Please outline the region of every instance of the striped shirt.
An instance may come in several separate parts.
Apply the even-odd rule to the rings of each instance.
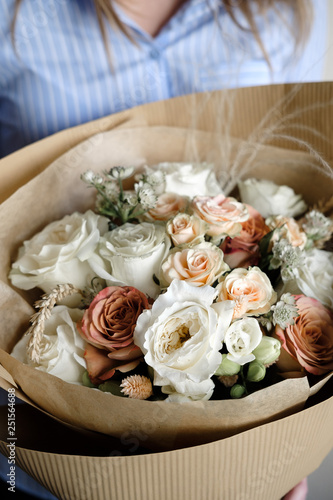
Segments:
[[[116,5],[118,16],[132,31],[136,45],[116,28],[106,27],[113,68],[111,72],[92,0],[24,0],[19,11],[15,32],[16,55],[10,38],[10,26],[14,10],[14,0],[0,0],[0,157],[57,131],[144,103],[200,91],[294,81],[315,81],[321,78],[326,29],[325,0],[315,0],[315,18],[312,33],[301,57],[294,57],[293,40],[287,26],[292,17],[286,6],[280,16],[272,10],[263,18],[257,17],[260,34],[270,59],[273,72],[269,69],[262,52],[253,35],[239,28],[230,18],[219,0],[188,0],[154,38],[149,35],[136,24]],[[246,27],[246,21],[239,15],[239,22]]]

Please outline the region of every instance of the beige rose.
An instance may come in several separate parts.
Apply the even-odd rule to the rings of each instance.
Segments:
[[[253,267],[248,269],[239,268],[235,269],[226,276],[221,278],[219,285],[217,286],[218,294],[218,301],[229,300],[235,301],[235,307],[233,317],[235,319],[244,316],[258,315],[267,313],[270,309],[272,304],[275,303],[277,297],[268,277],[257,267]]]
[[[208,223],[209,226],[206,232],[209,236],[216,237],[228,236],[233,237],[240,234],[242,227],[241,223],[248,219],[249,215],[246,206],[235,199],[230,197],[226,197],[222,194],[212,197],[204,197],[198,196],[193,199],[192,204],[193,213],[201,219]]]
[[[195,216],[182,213],[178,214],[166,224],[166,231],[175,246],[181,245],[189,243],[196,244],[204,240],[204,237],[206,229],[206,224],[202,220]]]
[[[189,248],[180,249],[178,248],[172,249],[167,258],[163,263],[161,269],[161,286],[169,286],[174,279],[183,280],[194,286],[198,287],[212,284],[225,272],[229,270],[229,266],[223,261],[223,253],[219,248],[209,242],[204,242]]]
[[[302,250],[305,246],[307,241],[306,233],[300,229],[295,219],[288,217],[279,216],[272,217],[266,218],[266,223],[271,230],[276,228],[280,228],[279,231],[276,231],[272,238],[272,242],[276,241],[282,238],[287,239],[290,244],[294,247],[298,247]]]
[[[277,325],[275,332],[276,335],[282,343],[282,349],[291,356],[289,360],[284,359],[282,368],[278,362],[278,367],[285,371],[294,371],[297,366],[302,368],[315,375],[321,375],[333,370],[333,314],[317,300],[303,295],[297,295],[295,298],[299,314],[293,325],[290,325],[284,330]]]
[[[158,198],[155,207],[144,214],[144,218],[149,221],[166,221],[178,214],[180,212],[185,212],[189,200],[185,197],[174,193],[162,193]]]

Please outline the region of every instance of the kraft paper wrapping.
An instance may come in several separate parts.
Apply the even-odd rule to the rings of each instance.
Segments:
[[[40,413],[25,414],[19,429],[25,428],[19,435],[16,450],[16,463],[59,498],[66,500],[134,500],[182,500],[186,499],[207,500],[278,500],[305,476],[318,467],[333,445],[332,430],[333,407],[331,398],[296,414],[225,439],[200,446],[162,453],[145,454],[136,456],[125,456],[116,446],[107,448],[100,435],[87,436],[40,418]],[[1,431],[0,451],[7,456],[6,429]],[[333,385],[331,380],[325,387],[327,394],[332,394]]]
[[[278,498],[319,465],[333,445],[333,432],[328,423],[333,411],[332,385],[326,401],[300,412],[311,391],[306,379],[287,380],[241,401],[196,403],[192,406],[123,400],[111,395],[72,385],[23,365],[7,354],[25,330],[32,311],[30,295],[13,289],[6,280],[11,260],[23,240],[29,238],[47,223],[75,210],[84,211],[92,205],[92,192],[78,181],[79,174],[88,168],[98,171],[116,164],[153,164],[159,161],[212,161],[222,182],[230,180],[230,168],[242,147],[252,157],[250,174],[290,185],[311,203],[331,195],[333,184],[312,154],[290,149],[288,134],[307,141],[329,162],[332,158],[332,145],[327,139],[331,130],[330,109],[333,88],[332,84],[310,85],[300,87],[276,86],[231,91],[232,117],[224,95],[217,93],[189,96],[141,107],[63,132],[28,147],[0,161],[0,171],[4,181],[1,185],[3,199],[12,194],[0,207],[1,226],[0,247],[2,259],[0,267],[1,295],[0,362],[29,401],[69,425],[113,435],[118,438],[134,438],[147,448],[159,450],[174,448],[174,451],[133,456],[95,458],[49,454],[17,447],[18,460],[24,468],[61,498],[133,498],[133,491],[136,498]],[[265,148],[257,131],[269,129],[272,121],[280,120],[280,128],[270,129],[272,136],[263,142],[275,144]],[[84,482],[84,490],[70,480],[74,474]],[[7,389],[9,381],[0,374],[0,384]],[[289,444],[300,453],[290,453]],[[319,418],[322,426],[312,424]],[[267,473],[278,466],[279,472]],[[2,451],[6,454],[6,445],[2,442]],[[16,187],[31,180],[15,192]],[[245,484],[239,481],[239,477],[246,478]]]
[[[297,143],[286,138],[288,133],[295,137],[308,142],[330,162],[333,158],[333,144],[331,140],[332,120],[333,85],[329,82],[318,83],[273,85],[196,94],[144,105],[109,116],[60,132],[16,152],[0,161],[1,182],[0,187],[0,201],[4,200],[24,183],[31,179],[57,158],[80,143],[98,134],[109,130],[162,125],[195,129],[205,131],[216,132],[220,135],[224,132],[241,139],[248,139],[258,127],[262,129],[270,125],[279,123],[278,130],[271,131],[267,138],[269,143],[276,142],[282,147],[296,149]],[[93,138],[82,147],[82,151],[93,146]]]

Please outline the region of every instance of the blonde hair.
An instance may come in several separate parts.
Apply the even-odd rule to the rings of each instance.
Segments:
[[[278,16],[278,6],[288,6],[292,9],[293,15],[292,25],[288,26],[295,42],[295,47],[300,46],[306,39],[310,31],[312,15],[312,5],[311,0],[220,0],[227,12],[236,25],[242,30],[251,32],[256,39],[268,64],[269,60],[268,54],[262,42],[254,14],[254,10],[260,15],[264,15],[270,7],[276,10]],[[109,59],[110,59],[110,53],[107,38],[105,20],[118,29],[123,33],[134,43],[136,43],[130,31],[122,22],[119,18],[112,4],[112,0],[93,0],[99,25]],[[23,0],[16,0],[15,8],[11,26],[11,32],[12,40],[14,45],[14,35],[15,25],[19,8]],[[237,11],[242,13],[246,20],[250,29],[241,25],[237,19]],[[183,0],[182,3],[186,3],[187,0]],[[254,5],[257,8],[253,9]]]

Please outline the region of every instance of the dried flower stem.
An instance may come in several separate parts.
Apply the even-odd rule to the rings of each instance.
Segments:
[[[333,196],[329,197],[331,198],[326,199],[322,199],[317,202],[313,207],[312,209],[320,212],[329,217],[329,216],[333,216]]]
[[[71,284],[59,284],[48,294],[43,295],[41,300],[37,301],[34,307],[40,310],[30,318],[31,325],[25,335],[32,335],[28,345],[27,351],[30,358],[33,363],[39,364],[40,354],[40,343],[44,333],[45,321],[51,316],[51,312],[56,303],[66,297],[78,293],[82,292]]]

